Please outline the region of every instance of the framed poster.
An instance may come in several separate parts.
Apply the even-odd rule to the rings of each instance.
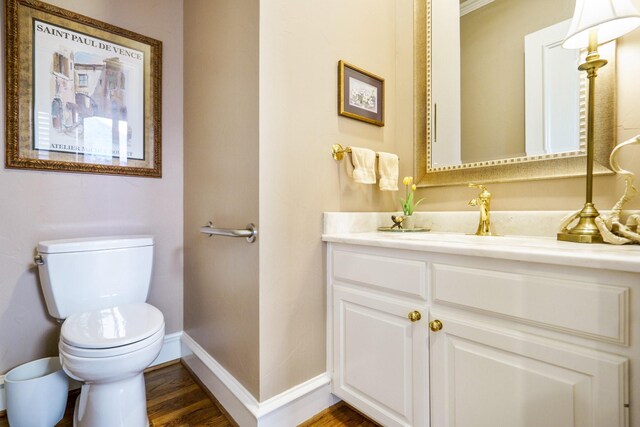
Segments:
[[[379,126],[384,126],[384,79],[355,66],[340,60],[338,69],[339,79],[338,91],[339,115],[348,117],[359,120]]]
[[[5,62],[6,66],[6,167],[73,172],[81,172],[161,177],[161,42],[36,0],[6,0]]]

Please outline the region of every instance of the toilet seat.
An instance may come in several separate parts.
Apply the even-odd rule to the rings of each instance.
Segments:
[[[85,358],[110,358],[130,353],[132,353],[150,346],[159,340],[163,340],[164,336],[164,324],[163,327],[152,335],[142,340],[129,344],[117,347],[96,349],[92,348],[85,348],[73,346],[65,342],[61,339],[59,342],[59,349],[60,353],[69,356]]]
[[[164,317],[158,309],[146,303],[135,303],[75,314],[68,317],[62,325],[60,343],[60,349],[70,354],[83,357],[108,357],[131,352],[151,344],[160,336],[164,335]]]

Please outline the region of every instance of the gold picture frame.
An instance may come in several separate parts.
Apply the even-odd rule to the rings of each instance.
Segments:
[[[384,79],[340,59],[338,66],[338,109],[339,115],[362,121],[382,127],[384,123]]]
[[[58,7],[35,0],[5,0],[6,139],[5,167],[12,168],[154,177],[161,178],[161,108],[162,42]]]

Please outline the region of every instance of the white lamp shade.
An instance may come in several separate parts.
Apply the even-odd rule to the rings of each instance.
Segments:
[[[568,34],[563,43],[563,47],[571,49],[588,47],[590,29],[597,29],[598,43],[604,43],[617,38],[631,31],[640,26],[640,14],[633,5],[631,0],[576,0],[574,13]]]

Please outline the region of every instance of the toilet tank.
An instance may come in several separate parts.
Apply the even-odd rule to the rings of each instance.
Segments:
[[[154,240],[152,236],[139,235],[135,236],[116,236],[43,241],[38,244],[37,250],[41,258],[38,262],[40,279],[46,304],[50,315],[59,319],[65,319],[72,314],[106,308],[128,303],[145,302],[148,295],[152,269]]]

